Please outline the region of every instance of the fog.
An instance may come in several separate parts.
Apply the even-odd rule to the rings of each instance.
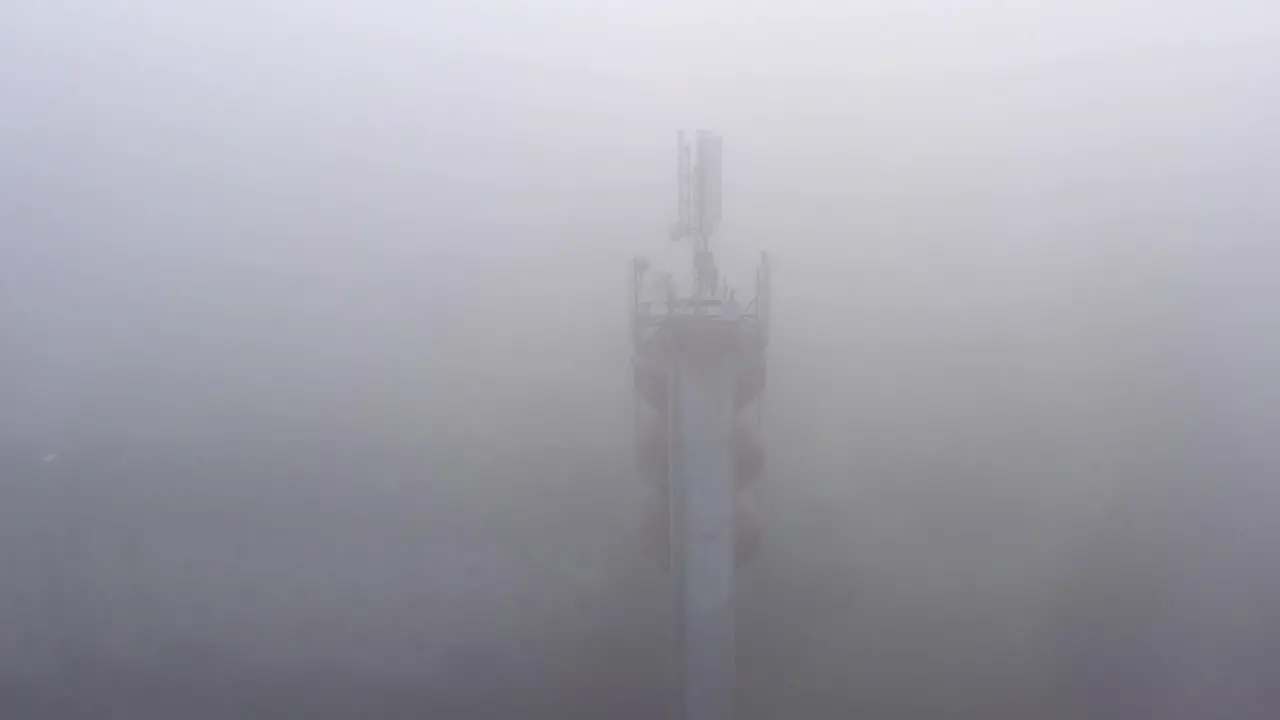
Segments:
[[[1280,713],[1280,448],[1279,135],[1280,8],[1261,2],[936,2],[247,2],[6,2],[0,9],[0,714],[7,718],[658,717],[667,705],[666,576],[642,545],[644,490],[636,479],[626,269],[632,255],[662,250],[675,209],[675,130],[710,127],[725,138],[723,248],[767,248],[774,259],[774,325],[764,409],[763,550],[739,580],[740,714],[746,718],[1264,718]]]

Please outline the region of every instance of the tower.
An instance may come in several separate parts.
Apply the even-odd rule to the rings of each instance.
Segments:
[[[654,485],[657,511],[651,521],[652,537],[659,539],[674,581],[674,604],[678,627],[676,717],[682,720],[730,720],[734,717],[735,573],[753,553],[760,532],[749,499],[750,487],[760,475],[764,455],[749,410],[757,407],[765,382],[765,351],[769,335],[769,263],[762,254],[753,287],[735,287],[717,269],[712,244],[721,211],[721,144],[719,136],[700,130],[692,148],[682,132],[678,138],[677,218],[670,239],[690,245],[692,270],[683,288],[671,276],[661,277],[643,258],[632,261],[631,314],[635,387],[649,418],[639,425],[638,462],[641,474]]]

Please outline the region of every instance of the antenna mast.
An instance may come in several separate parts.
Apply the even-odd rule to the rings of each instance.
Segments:
[[[759,530],[749,500],[750,490],[761,471],[763,454],[750,423],[744,422],[747,409],[757,403],[764,388],[769,316],[769,281],[767,257],[762,255],[753,299],[743,307],[719,276],[710,245],[721,216],[721,145],[719,135],[700,130],[696,135],[696,155],[683,132],[677,135],[677,219],[671,230],[672,241],[691,241],[694,282],[692,296],[649,301],[642,290],[649,264],[638,257],[632,267],[632,316],[635,388],[651,412],[638,440],[640,472],[657,490],[651,523],[674,580],[674,610],[678,622],[676,717],[682,720],[733,720],[735,687],[735,572],[757,547]]]

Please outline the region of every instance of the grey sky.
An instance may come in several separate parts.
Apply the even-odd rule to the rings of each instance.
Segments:
[[[859,703],[814,668],[848,668],[889,710],[984,707],[993,698],[1088,697],[1079,684],[1112,635],[1083,627],[1157,628],[1127,645],[1189,657],[1151,690],[1154,717],[1201,716],[1263,692],[1247,681],[1215,683],[1213,672],[1275,650],[1263,633],[1279,593],[1259,558],[1275,545],[1277,396],[1280,140],[1280,5],[1270,2],[363,2],[4,2],[0,12],[0,578],[0,637],[23,636],[22,650],[0,655],[0,681],[54,672],[82,651],[91,663],[145,669],[194,644],[236,667],[322,667],[386,677],[429,678],[442,647],[496,644],[573,668],[583,646],[637,647],[659,586],[638,564],[628,523],[637,523],[624,281],[627,258],[663,244],[674,212],[674,131],[710,127],[725,137],[725,244],[770,249],[776,260],[776,324],[767,407],[769,552],[745,613],[759,625],[760,672],[778,681],[770,702],[846,717]],[[891,664],[865,666],[872,653],[926,662],[923,700],[894,695]],[[1169,688],[1192,688],[1197,701],[1179,709]],[[1144,592],[1173,587],[1161,612]]]

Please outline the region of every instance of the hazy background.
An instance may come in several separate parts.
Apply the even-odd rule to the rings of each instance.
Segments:
[[[1280,712],[1280,370],[1280,133],[1280,8],[1269,2],[364,2],[5,2],[0,9],[0,713],[7,717],[655,717],[662,706],[663,578],[638,543],[645,498],[634,473],[625,270],[629,256],[661,245],[674,211],[674,130],[710,127],[725,137],[725,243],[768,248],[775,257],[775,327],[766,405],[765,552],[742,580],[743,716],[765,718],[931,717],[1265,718]]]

